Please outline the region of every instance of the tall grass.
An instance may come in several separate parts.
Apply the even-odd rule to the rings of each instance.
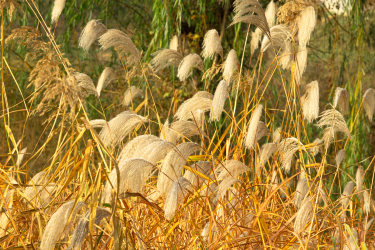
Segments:
[[[370,143],[365,141],[362,152],[357,152],[359,139],[366,131],[360,129],[373,123],[375,93],[373,89],[362,90],[361,71],[352,85],[330,87],[333,98],[326,100],[326,84],[308,74],[311,49],[310,44],[320,23],[316,13],[321,9],[318,1],[289,1],[277,8],[272,0],[265,11],[257,0],[236,0],[229,9],[230,1],[223,1],[224,13],[221,29],[196,28],[207,31],[201,44],[181,34],[181,21],[184,14],[189,14],[181,2],[161,8],[160,1],[154,1],[154,23],[165,22],[164,38],[158,40],[162,30],[157,28],[148,50],[144,52],[127,32],[94,17],[86,22],[76,45],[76,50],[85,53],[86,59],[77,61],[64,54],[53,29],[58,27],[61,15],[67,7],[64,1],[56,0],[52,14],[53,27],[34,2],[25,2],[38,21],[38,26],[15,28],[5,35],[3,12],[1,25],[2,65],[2,125],[6,150],[2,157],[0,201],[0,244],[3,249],[323,249],[375,249],[374,209],[374,155],[368,154]],[[28,54],[20,60],[30,66],[27,96],[4,53],[13,45],[22,47]],[[32,136],[31,123],[43,119],[43,131],[36,143],[25,148],[26,140]],[[18,3],[8,0],[1,7],[11,15]],[[15,132],[14,125],[19,112],[23,113],[21,133]],[[21,101],[14,103],[7,96],[17,86]],[[229,33],[237,43],[230,46],[222,41]],[[166,46],[151,54],[157,40]],[[175,7],[178,19],[171,21],[169,14]],[[95,57],[100,66],[92,69],[90,59]],[[39,158],[46,158],[44,166],[34,166]],[[198,1],[202,17],[205,10],[206,3]],[[362,37],[357,44],[358,52],[363,49]],[[238,34],[242,26],[246,35],[242,39]],[[356,22],[358,35],[364,24]],[[226,32],[228,15],[233,19]],[[363,62],[359,62],[359,70],[363,70]],[[165,41],[172,41],[168,50]]]

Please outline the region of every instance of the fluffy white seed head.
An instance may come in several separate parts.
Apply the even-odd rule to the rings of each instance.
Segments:
[[[131,106],[132,102],[135,98],[142,97],[144,97],[144,95],[143,91],[135,86],[131,86],[131,87],[127,89],[124,95],[124,105],[128,107],[129,106]]]
[[[236,70],[239,70],[240,63],[238,59],[236,51],[232,49],[228,54],[228,55],[223,65],[223,77],[225,81],[229,84],[230,84],[231,80],[233,75]]]
[[[205,35],[203,42],[203,50],[201,54],[204,59],[205,60],[209,58],[211,59],[213,58],[215,54],[219,54],[222,58],[223,51],[223,47],[222,49],[220,38],[218,32],[214,29],[207,31],[207,33]]]
[[[229,96],[229,87],[226,81],[222,80],[218,85],[213,98],[211,111],[210,114],[210,121],[219,121],[224,108],[224,105],[226,100]]]
[[[78,46],[88,52],[89,47],[101,36],[107,31],[107,30],[104,24],[100,23],[100,21],[98,20],[92,20],[87,23],[85,27],[82,31],[79,39]]]
[[[307,45],[310,39],[310,36],[315,27],[316,23],[316,15],[315,10],[313,6],[309,6],[300,12],[300,13],[296,20],[298,27],[298,36],[299,44],[303,46]]]
[[[177,36],[176,35],[174,36],[173,37],[170,42],[169,48],[172,50],[173,50],[177,51],[178,50],[178,46],[179,40]]]
[[[302,102],[302,106],[303,114],[305,118],[310,123],[315,119],[317,119],[319,115],[319,85],[317,81],[314,81],[307,85],[307,87],[306,92],[301,101]]]
[[[301,84],[301,82],[302,76],[306,68],[307,62],[307,58],[308,52],[306,47],[304,46],[299,46],[299,51],[298,51],[295,63],[294,76],[295,81],[297,85]]]
[[[276,3],[272,0],[271,0],[269,4],[267,6],[265,11],[265,15],[267,20],[268,25],[271,29],[275,24],[276,18]],[[272,38],[272,33],[271,36]]]
[[[260,160],[260,164],[265,165],[270,157],[276,150],[276,148],[277,148],[275,143],[267,143],[262,146],[259,159]]]
[[[345,149],[341,149],[343,150],[339,150],[336,155],[335,159],[337,167],[338,165],[339,167],[342,162],[346,157],[346,153]]]
[[[254,146],[256,142],[257,129],[258,127],[259,120],[261,116],[263,107],[262,105],[258,105],[254,110],[252,113],[252,114],[248,128],[247,135],[245,141],[245,146],[249,149],[253,149]]]
[[[178,72],[177,76],[180,80],[181,81],[185,81],[192,73],[192,69],[195,68],[201,71],[203,71],[203,64],[202,60],[200,56],[194,53],[192,54],[190,54],[184,57],[180,63],[178,68]]]
[[[363,107],[367,116],[370,121],[372,121],[373,116],[375,109],[375,92],[373,89],[369,88],[369,90],[368,88],[363,96]]]
[[[55,0],[52,12],[51,20],[52,24],[56,23],[60,16],[65,6],[65,4],[66,0]]]
[[[251,49],[251,54],[254,54],[254,52],[259,46],[259,42],[261,41],[262,35],[262,31],[258,28],[256,28],[256,29],[252,34],[250,45]]]
[[[98,96],[100,96],[101,91],[111,83],[116,81],[116,75],[115,71],[111,68],[110,67],[106,67],[101,74],[100,79],[99,77],[98,83],[96,89]]]
[[[338,87],[335,89],[335,93],[333,102],[333,106],[334,108],[338,108],[340,112],[344,115],[345,115],[349,113],[349,96],[348,92],[345,89]]]

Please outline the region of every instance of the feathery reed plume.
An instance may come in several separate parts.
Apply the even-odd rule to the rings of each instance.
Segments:
[[[268,191],[272,192],[275,188],[276,189],[278,185],[278,175],[276,170],[275,169],[272,173],[271,179],[270,181],[269,188],[270,190]]]
[[[137,167],[141,168],[149,166],[153,166],[152,164],[144,159],[140,158],[132,158],[128,159],[125,159],[121,160],[119,164],[120,177],[119,184],[120,182],[119,191],[119,195],[123,194],[128,188],[128,182],[129,180],[128,175],[130,171],[131,170],[136,167]],[[103,191],[102,200],[103,203],[110,203],[111,199],[111,192],[112,188],[116,190],[117,192],[117,175],[116,168],[114,168],[109,175],[109,180],[106,184]]]
[[[213,100],[214,95],[213,95],[210,93],[206,91],[199,91],[195,94],[194,94],[192,98],[206,98],[212,100]]]
[[[344,250],[354,250],[359,249],[355,246],[357,246],[358,238],[358,234],[355,228],[352,227],[351,230],[352,234],[354,237],[354,239],[352,238],[350,234],[348,234],[345,236],[346,240],[346,244],[343,249]]]
[[[27,151],[27,147],[26,147],[22,149],[19,153],[17,157],[16,166],[19,167],[20,167]]]
[[[177,51],[178,50],[178,46],[179,40],[177,36],[175,35],[174,35],[170,42],[169,49]]]
[[[139,157],[144,159],[148,161],[154,165],[158,163],[161,160],[168,154],[170,150],[174,148],[175,146],[173,143],[165,141],[154,141],[142,148],[139,148],[139,152],[135,152],[137,153],[132,157]]]
[[[52,24],[56,23],[60,16],[65,6],[65,4],[66,0],[55,0],[52,12],[51,18],[51,22]]]
[[[329,146],[332,141],[332,139],[333,139],[335,135],[334,133],[334,129],[331,127],[327,127],[329,128],[325,128],[323,131],[322,142],[323,140],[326,149],[328,149]]]
[[[95,86],[91,78],[87,75],[83,73],[74,72],[71,76],[72,77],[74,77],[77,82],[78,87],[82,88],[85,93],[84,95],[87,96],[93,94],[97,96],[98,96]]]
[[[192,119],[193,121],[194,117],[193,114],[196,114],[196,112],[199,108],[202,112],[205,112],[211,109],[212,105],[212,100],[208,98],[202,97],[193,96],[192,98],[188,99],[181,104],[175,114],[175,117],[179,120],[185,120]],[[204,96],[203,92],[200,96]]]
[[[260,154],[259,159],[259,161],[261,165],[265,165],[268,160],[272,154],[276,151],[276,144],[274,143],[267,143],[262,145]]]
[[[223,56],[223,50],[218,32],[214,29],[207,31],[204,37],[203,44],[203,50],[201,54],[204,59],[205,60],[209,59],[207,58],[214,59],[212,58],[216,55],[214,54],[219,54],[222,58]]]
[[[296,65],[294,71],[294,78],[297,85],[301,84],[301,79],[304,72],[306,68],[307,62],[307,58],[308,52],[306,47],[302,45],[300,46],[299,47],[299,51],[298,51],[295,63]]]
[[[282,49],[281,51],[281,55],[279,57],[279,63],[283,70],[290,68],[292,59],[293,57],[293,49],[291,41],[287,40],[286,42],[285,40],[285,45]]]
[[[102,127],[106,126],[107,122],[103,119],[93,119],[95,120],[90,120],[89,122],[92,128],[104,128]]]
[[[339,150],[336,155],[335,159],[336,163],[336,166],[339,167],[343,160],[346,159],[346,153],[345,149],[341,149],[343,150]]]
[[[106,67],[101,74],[100,79],[99,77],[98,83],[96,89],[99,97],[101,92],[101,91],[111,83],[116,81],[116,75],[115,71],[111,68],[110,67]]]
[[[50,183],[44,187],[44,186],[47,182],[47,176],[48,178],[46,171],[42,171],[37,174],[29,181],[28,185],[32,185],[26,188],[24,193],[26,198],[28,199],[27,202],[32,202],[36,207],[41,208],[39,207],[44,207],[49,204],[49,203],[53,197],[54,192],[56,192],[58,187],[55,183]]]
[[[207,241],[209,240],[209,236],[211,235],[211,239],[213,239],[215,238],[217,233],[217,229],[215,225],[214,224],[211,228],[211,223],[209,222],[207,222],[204,227],[201,233],[201,237],[205,240],[203,241]]]
[[[131,86],[131,87],[127,89],[124,95],[124,105],[126,106],[130,106],[133,100],[138,97],[144,97],[144,95],[143,91],[135,86]]]
[[[270,29],[272,40],[272,44],[270,38],[266,36],[263,39],[261,47],[261,52],[263,53],[271,46],[283,48],[286,46],[288,46],[289,40],[291,37],[290,31],[289,30],[285,25],[281,24],[279,25],[274,26]]]
[[[116,117],[109,121],[107,126],[104,126],[99,135],[106,147],[107,146],[111,145],[114,147],[120,143],[133,129],[136,129],[144,123],[149,121],[148,119],[138,115],[131,111],[124,111],[116,116]]]
[[[296,152],[301,149],[306,151],[304,146],[298,139],[291,137],[293,138],[287,138],[281,141],[279,145],[278,146],[277,151],[278,151],[282,161],[282,168],[288,173],[290,170],[293,157]]]
[[[319,115],[319,85],[317,81],[312,82],[306,86],[306,92],[302,98],[301,98],[303,114],[305,118],[310,123],[315,119],[317,119]]]
[[[190,142],[180,144],[175,148],[169,152],[165,158],[163,163],[160,168],[160,172],[158,176],[157,185],[158,191],[162,194],[167,194],[171,186],[175,180],[182,176],[182,171],[185,163],[187,159],[193,152],[197,151],[200,147],[198,144]]]
[[[375,220],[375,218],[370,219],[367,223],[366,225],[365,223],[365,230],[367,233],[370,229],[372,224]]]
[[[274,131],[274,141],[277,145],[278,144],[281,138],[282,129],[283,128],[279,127]]]
[[[197,172],[204,174],[202,175],[208,176],[212,167],[211,162],[207,161],[200,161],[190,167]],[[203,178],[190,171],[186,171],[183,177],[187,179],[193,186],[197,188],[201,186],[203,184],[204,180]]]
[[[258,28],[256,28],[254,32],[252,32],[250,45],[251,49],[251,54],[254,54],[254,52],[259,46],[259,42],[261,41],[262,35],[262,31]]]
[[[123,160],[131,158],[135,156],[141,150],[154,142],[157,142],[162,140],[160,138],[153,135],[150,135],[146,134],[144,135],[138,136],[129,141],[121,151],[117,159],[118,161],[119,162]]]
[[[303,231],[305,227],[311,220],[313,209],[313,205],[311,201],[312,200],[306,200],[298,211],[297,214],[294,225],[294,232],[298,234],[299,234]]]
[[[172,66],[178,66],[181,62],[183,60],[183,56],[177,50],[171,49],[161,49],[161,50],[154,52],[152,55],[154,58],[151,60],[150,65],[153,71],[157,72],[167,67]]]
[[[223,79],[230,85],[231,80],[233,75],[236,70],[239,70],[240,63],[238,59],[236,51],[232,49],[228,54],[226,59],[224,63],[222,68],[223,74]]]
[[[107,30],[104,24],[100,23],[100,20],[90,20],[86,25],[84,29],[83,29],[79,38],[79,44],[78,46],[82,48],[87,52],[88,52],[89,48],[92,44],[96,40],[106,32]]]
[[[3,205],[5,205],[2,199],[0,208],[1,208],[0,213],[0,237],[4,237],[6,234],[7,225],[9,224],[10,220],[10,214],[8,214],[8,212],[6,208],[1,207]],[[8,187],[10,188],[5,188],[5,191],[3,191],[3,195],[5,196],[5,201],[7,205],[8,210],[12,213],[13,207],[13,197],[15,192],[16,191],[9,186]],[[8,176],[10,180],[10,183],[14,184],[18,184],[14,179]]]
[[[310,37],[311,34],[315,27],[316,23],[316,16],[314,7],[310,6],[300,12],[300,13],[296,20],[298,27],[298,36],[299,44],[303,46],[304,47],[309,43]]]
[[[127,57],[129,65],[129,66],[132,65],[136,64],[140,62],[140,56],[138,51],[136,47],[128,35],[121,31],[116,29],[110,29],[105,33],[99,37],[99,43],[101,46],[101,50],[105,50],[111,47],[116,47],[117,50],[121,52],[126,52],[130,53],[130,57]]]
[[[89,223],[91,212],[92,211],[87,211],[83,218],[80,219],[74,231],[72,236],[71,241],[72,250],[78,250],[82,248],[82,245],[85,238],[88,235],[89,231]],[[96,209],[96,213],[94,223],[98,226],[102,220],[102,219],[107,218],[111,216],[111,212],[104,208],[98,207]]]
[[[257,128],[258,128],[259,120],[261,116],[263,107],[262,105],[258,105],[253,111],[252,114],[248,128],[246,137],[245,142],[245,146],[249,149],[253,149],[254,146],[256,142]]]
[[[306,197],[309,193],[309,184],[307,179],[306,178],[302,178],[298,181],[295,193],[293,199],[293,203],[297,206],[295,207],[300,208],[302,205]]]
[[[218,187],[216,199],[218,200],[222,198],[224,198],[223,197],[228,189],[233,185],[236,183],[242,183],[239,179],[228,176],[220,183]]]
[[[180,63],[178,68],[178,72],[177,76],[181,82],[185,81],[188,77],[192,75],[192,69],[195,68],[201,71],[204,71],[203,64],[202,60],[200,56],[194,53],[192,54],[190,54],[184,57]]]
[[[179,177],[178,179],[174,181],[166,197],[165,203],[164,206],[164,212],[165,218],[170,221],[173,217],[177,209],[188,194],[189,191],[192,191],[192,186],[190,182],[186,179],[183,177]]]
[[[364,202],[363,210],[366,215],[368,215],[370,213],[371,209],[371,199],[369,194],[367,190],[364,190],[363,194]]]
[[[164,136],[165,140],[174,143],[178,142],[181,138],[184,138],[188,136],[197,135],[201,135],[205,136],[205,133],[199,129],[195,123],[196,122],[181,120],[179,121],[173,122],[170,126],[170,128],[164,126],[163,128]]]
[[[271,28],[275,25],[276,17],[276,3],[272,0],[271,0],[269,4],[267,6],[265,12],[265,16],[269,27]],[[271,35],[272,37],[272,34]]]
[[[235,24],[240,22],[244,23],[253,24],[256,26],[268,36],[271,37],[270,31],[266,17],[264,11],[261,6],[257,0],[235,0],[233,4],[235,5],[234,9],[235,15],[231,24],[229,25],[231,26]]]
[[[256,136],[255,138],[255,142],[258,142],[262,137],[267,136],[270,134],[270,131],[264,122],[259,121],[258,123]]]
[[[237,160],[228,160],[222,165],[225,166],[221,168],[221,171],[219,175],[218,173],[218,180],[223,180],[229,176],[236,178],[239,175],[250,170],[245,164]]]
[[[338,108],[340,112],[344,115],[345,115],[349,113],[349,96],[348,92],[345,89],[338,87],[335,89],[335,93],[333,102],[333,106],[334,108]]]
[[[368,88],[363,96],[363,109],[364,109],[367,116],[370,121],[372,121],[373,116],[375,108],[375,92],[373,89],[369,88],[369,90]]]
[[[316,145],[315,146],[311,148],[311,153],[315,156],[320,152],[322,152],[322,144],[321,146],[322,140],[318,138],[317,138],[312,142]]]
[[[41,241],[41,245],[40,250],[51,250],[55,248],[56,243],[62,235],[62,234],[67,233],[66,230],[72,222],[76,214],[83,208],[87,206],[84,202],[80,201],[75,204],[75,200],[71,200],[62,205],[52,216],[48,222],[43,234]],[[69,216],[72,218],[70,223],[68,223]]]
[[[154,167],[154,166],[150,161],[149,164],[144,164],[136,165],[130,168],[126,177],[127,181],[127,186],[126,184],[127,189],[131,192],[137,193],[141,193],[144,184],[150,176],[151,172]]]
[[[362,190],[363,192],[363,181],[365,173],[363,166],[359,166],[356,173],[356,191],[360,193],[358,194],[361,199],[362,199],[363,195]]]
[[[229,87],[226,81],[222,80],[217,87],[214,96],[212,103],[212,106],[210,114],[210,121],[219,121],[224,108],[224,105],[226,100],[229,96]]]
[[[349,203],[349,198],[354,187],[354,182],[350,181],[351,182],[348,182],[344,188],[344,190],[341,196],[341,203],[343,207],[343,209],[345,209]]]

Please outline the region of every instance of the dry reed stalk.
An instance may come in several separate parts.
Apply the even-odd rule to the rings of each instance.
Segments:
[[[124,111],[108,122],[107,126],[104,126],[99,135],[103,142],[107,147],[111,145],[113,147],[117,146],[133,129],[136,129],[143,124],[150,121],[147,118],[137,115],[132,111]]]
[[[65,4],[66,0],[55,0],[52,12],[51,18],[51,22],[52,24],[56,23],[60,16],[65,6]]]
[[[7,227],[10,221],[10,214],[8,214],[8,210],[11,214],[13,211],[13,201],[15,190],[8,186],[8,187],[3,190],[2,189],[3,194],[5,197],[5,203],[7,204],[7,208],[2,206],[6,204],[4,204],[2,199],[1,198],[0,208],[1,206],[0,215],[0,237],[4,237],[5,236],[7,231]],[[10,178],[10,182],[13,184],[17,184],[17,182],[12,178]]]
[[[219,121],[222,113],[223,112],[226,99],[229,97],[229,87],[226,81],[222,80],[217,87],[214,96],[212,103],[212,106],[210,114],[210,121]]]
[[[245,141],[245,145],[249,150],[253,149],[256,142],[257,128],[258,128],[259,120],[261,116],[263,107],[262,105],[259,105],[253,110],[252,114],[248,128],[246,137]]]
[[[370,121],[372,121],[373,116],[375,108],[375,92],[373,89],[369,88],[369,90],[368,88],[363,96],[363,109],[364,109],[367,116]]]
[[[262,145],[260,154],[259,159],[259,161],[261,165],[265,165],[266,163],[274,152],[275,152],[277,148],[275,143],[267,143]]]
[[[226,59],[224,63],[222,68],[223,74],[223,79],[230,85],[232,77],[234,73],[234,72],[239,70],[240,63],[237,57],[237,55],[236,51],[232,49],[228,54]]]
[[[215,29],[214,29],[207,31],[204,37],[203,44],[203,49],[201,54],[205,61],[209,58],[212,59],[214,58],[215,54],[219,54],[223,59],[223,49],[221,45],[221,40],[218,33]]]
[[[178,51],[178,47],[179,41],[178,37],[175,35],[174,35],[171,40],[170,42],[169,49],[171,49],[177,51]]]
[[[167,220],[171,220],[173,217],[177,209],[181,204],[185,198],[188,194],[188,192],[193,190],[192,185],[188,180],[183,177],[179,177],[178,179],[174,181],[166,197],[166,198],[164,206],[164,215]]]
[[[136,99],[134,98],[142,97],[143,99],[144,95],[143,91],[135,86],[132,86],[128,89],[127,89],[124,95],[124,105],[128,107],[132,104],[132,100]]]
[[[78,201],[76,204],[75,200],[71,200],[62,205],[51,217],[47,224],[42,237],[41,241],[41,245],[40,250],[51,250],[55,248],[56,243],[62,235],[67,233],[66,230],[69,229],[69,225],[73,223],[72,222],[76,214],[83,208],[87,206],[84,202]],[[69,223],[68,221],[71,216],[71,220]]]
[[[178,68],[178,72],[177,76],[181,82],[185,81],[188,77],[192,75],[192,69],[195,68],[201,71],[204,71],[203,64],[202,60],[199,55],[198,55],[194,53],[192,54],[190,54],[184,57],[180,63]]]
[[[100,20],[92,20],[87,23],[85,27],[82,31],[79,40],[79,44],[78,46],[82,48],[87,52],[88,52],[89,48],[98,38],[104,34],[107,30],[104,24],[100,23]]]
[[[150,65],[154,72],[157,72],[167,67],[172,66],[178,66],[181,62],[183,60],[183,56],[177,50],[171,49],[161,49],[161,50],[154,52],[152,55],[154,58],[151,60]]]
[[[99,37],[99,43],[101,46],[101,50],[105,50],[111,47],[115,47],[118,51],[128,53],[131,55],[127,57],[127,61],[129,66],[133,65],[137,65],[140,61],[140,56],[138,51],[136,47],[128,35],[121,31],[116,29],[110,29],[105,33]]]
[[[312,82],[306,86],[306,92],[302,98],[301,98],[303,114],[305,118],[310,123],[315,119],[317,119],[319,115],[319,85],[317,81]]]
[[[157,185],[158,191],[162,194],[167,194],[171,186],[175,180],[182,176],[182,172],[184,164],[186,163],[187,159],[193,152],[197,151],[200,147],[198,144],[190,142],[180,144],[174,149],[169,152],[165,158],[163,163],[160,168],[160,171],[158,176]]]
[[[315,27],[316,23],[316,16],[314,7],[310,6],[300,12],[300,13],[296,20],[298,27],[298,36],[299,44],[304,47],[309,43],[310,38],[311,34]]]
[[[101,74],[97,84],[96,91],[99,97],[102,90],[103,89],[113,82],[117,81],[116,80],[116,75],[115,71],[111,68],[110,67],[106,67]]]
[[[350,110],[349,109],[349,94],[345,89],[338,87],[335,89],[335,93],[333,103],[333,107],[336,108],[344,115],[348,114]]]

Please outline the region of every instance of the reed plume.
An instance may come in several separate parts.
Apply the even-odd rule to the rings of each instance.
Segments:
[[[66,230],[72,222],[76,214],[83,208],[87,206],[84,202],[80,201],[76,202],[75,200],[71,200],[62,205],[52,216],[48,222],[44,231],[41,241],[41,245],[40,250],[53,250],[56,243],[63,234],[67,233]],[[71,222],[68,222],[69,217],[72,217]]]
[[[290,68],[292,59],[293,57],[293,48],[292,44],[289,40],[285,42],[285,46],[283,47],[281,51],[281,55],[279,57],[279,63],[282,69],[285,69],[283,70]]]
[[[78,46],[82,48],[87,52],[88,52],[89,48],[95,41],[96,40],[105,33],[106,33],[107,30],[104,24],[100,23],[100,20],[92,20],[87,23],[85,27],[82,31],[80,35],[78,43],[79,43]]]
[[[223,80],[222,80],[217,87],[214,96],[212,103],[212,106],[210,114],[210,121],[219,121],[222,113],[224,109],[224,105],[226,100],[229,96],[229,87],[227,83]]]
[[[131,55],[127,57],[127,61],[129,66],[138,64],[140,61],[140,56],[138,51],[136,47],[128,35],[121,31],[116,29],[110,29],[105,33],[99,37],[99,43],[101,46],[101,50],[105,50],[111,47],[115,47],[119,52],[128,53]]]
[[[354,187],[354,182],[350,181],[351,182],[348,182],[344,188],[344,190],[341,196],[341,202],[343,209],[347,209],[346,208],[349,203],[349,198]]]
[[[179,120],[189,120],[189,119],[193,120],[194,118],[193,114],[197,114],[196,113],[198,109],[202,111],[202,112],[206,112],[210,110],[212,106],[212,100],[209,98],[202,97],[206,95],[202,93],[198,96],[193,96],[192,98],[188,99],[181,104],[176,112],[174,116]]]
[[[192,69],[195,68],[201,71],[204,71],[203,64],[202,60],[199,55],[198,55],[194,53],[192,54],[190,54],[184,57],[180,63],[178,68],[178,72],[177,76],[181,82],[185,81],[188,77],[192,75]]]
[[[95,120],[90,120],[89,122],[92,128],[102,128],[107,125],[107,122],[103,119],[93,119]]]
[[[333,107],[338,109],[343,115],[345,115],[349,113],[349,96],[348,92],[345,89],[338,87],[335,89],[335,93],[333,103]]]
[[[214,225],[212,225],[212,227],[210,222],[207,222],[204,227],[201,233],[201,237],[205,240],[203,241],[209,241],[209,238],[211,234],[211,239],[214,239],[216,237],[217,233],[217,227]]]
[[[131,111],[124,111],[116,116],[116,117],[109,121],[107,126],[104,126],[99,135],[106,147],[110,145],[114,147],[118,145],[133,129],[136,129],[143,124],[150,121],[148,119],[138,115]]]
[[[104,188],[102,196],[102,203],[110,203],[111,199],[111,190],[113,189],[117,191],[118,188],[119,192],[118,195],[122,195],[128,188],[129,177],[128,175],[129,173],[132,169],[137,167],[141,169],[148,166],[153,166],[152,164],[144,159],[140,158],[131,158],[129,159],[124,159],[120,161],[118,165],[119,167],[119,174],[120,178],[119,183],[120,185],[118,186],[117,172],[115,167],[112,171],[111,171],[109,175],[108,174],[109,179]]]
[[[47,205],[48,205],[57,189],[58,185],[51,183],[47,184],[47,178],[48,176],[46,171],[41,171],[32,178],[28,183],[28,185],[32,185],[26,188],[24,193],[26,198],[28,199],[27,202],[32,202],[35,206],[39,208],[43,208]]]
[[[311,153],[315,156],[320,152],[322,152],[322,144],[321,146],[322,140],[318,138],[317,138],[312,142],[316,145],[315,146],[311,148]]]
[[[271,28],[275,25],[276,17],[276,3],[272,0],[271,0],[269,4],[267,6],[265,12],[265,16],[269,27]],[[272,37],[272,34],[271,35]]]
[[[139,148],[139,151],[135,153],[136,154],[132,157],[139,157],[144,159],[155,165],[160,161],[165,158],[165,156],[169,153],[171,149],[175,148],[175,147],[174,143],[169,142],[165,141],[153,141],[141,148]]]
[[[99,77],[98,83],[96,89],[98,96],[100,96],[101,91],[111,83],[116,81],[116,75],[115,71],[111,68],[110,67],[106,67],[101,74],[100,79]]]
[[[362,194],[363,188],[363,181],[365,174],[365,172],[363,166],[359,166],[356,173],[356,191],[360,194],[358,194],[361,199],[363,198],[363,192]]]
[[[226,192],[230,187],[236,183],[242,183],[239,179],[228,176],[219,184],[217,192],[216,199],[218,200],[222,199]]]
[[[174,36],[173,37],[170,42],[169,49],[177,51],[178,50],[178,46],[179,40],[177,36],[176,35]]]
[[[258,128],[259,120],[261,116],[263,107],[262,105],[258,105],[253,111],[252,114],[248,128],[247,133],[247,135],[245,141],[245,146],[249,149],[253,149],[254,146],[256,142],[257,128]]]
[[[261,42],[262,34],[262,30],[258,28],[256,28],[254,32],[252,32],[250,45],[251,49],[251,54],[253,55],[255,50],[258,49],[259,45],[260,40]]]
[[[161,165],[160,172],[158,176],[157,185],[158,191],[162,194],[167,194],[173,183],[177,179],[182,176],[182,172],[184,165],[188,158],[193,152],[197,151],[200,147],[198,144],[190,142],[180,144],[175,148],[168,153],[164,160],[163,164]]]
[[[269,192],[271,192],[277,188],[278,184],[278,175],[276,170],[275,169],[272,173],[271,180],[270,178],[269,190],[270,188]]]
[[[72,250],[77,250],[82,249],[82,245],[85,239],[89,232],[89,223],[91,212],[90,210],[85,213],[84,217],[80,219],[73,233],[71,240],[71,244]],[[106,209],[105,208],[97,207],[94,222],[98,226],[104,218],[107,218],[111,216],[111,212],[110,212]]]
[[[279,127],[274,131],[274,141],[277,145],[278,144],[281,138],[282,129],[283,128]]]
[[[222,169],[221,167],[221,171],[218,175],[218,180],[223,180],[230,176],[235,178],[239,175],[243,173],[248,172],[250,169],[243,163],[237,160],[227,160],[223,165]]]
[[[313,205],[310,199],[308,200],[306,200],[298,211],[297,214],[294,225],[294,232],[298,234],[302,233],[307,224],[310,222],[313,215]]]
[[[258,123],[256,136],[255,138],[255,142],[258,142],[262,137],[267,136],[270,134],[270,131],[264,122],[259,121]]]
[[[198,124],[199,127],[199,123],[196,124],[195,122],[189,121],[182,120],[174,122],[169,126],[171,127],[167,127],[163,126],[163,136],[165,140],[173,143],[177,143],[181,138],[185,138],[189,136],[197,135],[201,135],[205,136],[205,133],[197,127],[197,124]]]
[[[296,190],[294,194],[293,201],[297,208],[301,208],[302,204],[303,204],[305,199],[309,193],[309,185],[308,181],[305,176],[304,178],[300,178],[300,179],[297,184]],[[311,182],[310,185],[311,187]]]
[[[268,24],[268,22],[266,18],[265,13],[258,1],[254,0],[235,0],[233,4],[235,5],[234,9],[235,15],[231,24],[229,25],[231,26],[235,24],[240,22],[244,23],[253,24],[258,27],[261,31],[271,38],[270,30]]]
[[[167,220],[171,220],[173,217],[177,209],[181,204],[185,198],[187,196],[189,191],[192,191],[192,186],[190,182],[186,179],[183,177],[179,177],[178,179],[174,181],[166,197],[165,203],[164,206],[164,215]]]
[[[259,161],[261,165],[265,165],[268,160],[272,154],[276,151],[277,148],[275,143],[267,143],[262,145],[260,154],[259,159]]]
[[[129,106],[132,104],[132,100],[136,99],[134,98],[142,97],[143,99],[144,95],[143,91],[135,86],[131,86],[131,87],[127,89],[124,95],[124,105],[128,107]]]
[[[206,91],[199,91],[195,94],[194,94],[192,98],[206,98],[212,100],[214,96],[215,95],[213,95],[210,93]]]
[[[52,24],[56,23],[60,16],[65,6],[65,4],[66,0],[55,0],[52,12],[51,18],[51,22]]]
[[[119,162],[123,160],[128,159],[133,157],[144,148],[151,144],[154,142],[162,141],[161,140],[160,138],[153,135],[145,134],[146,135],[141,135],[134,138],[126,144],[124,148],[121,151],[117,159],[118,163]]]
[[[350,234],[346,234],[345,239],[346,237],[346,244],[343,248],[343,250],[355,250],[359,248],[357,248],[358,242],[358,234],[355,228],[352,227],[351,230],[352,234],[354,238],[354,239],[352,238]]]
[[[131,192],[137,193],[141,193],[144,184],[150,176],[151,172],[154,167],[152,163],[148,161],[149,164],[140,164],[132,166],[128,171],[128,173],[126,177],[127,181],[126,185],[127,189]]]
[[[317,81],[312,82],[306,86],[306,92],[302,98],[301,98],[303,114],[305,118],[310,123],[315,119],[317,119],[319,115],[319,85]]]
[[[296,20],[298,27],[298,36],[299,44],[304,47],[309,43],[310,38],[311,34],[315,27],[316,23],[316,16],[314,7],[310,6],[300,12],[300,13]]]
[[[301,84],[301,79],[304,72],[306,68],[307,62],[307,56],[308,52],[306,47],[302,45],[299,47],[296,59],[295,64],[296,65],[294,71],[294,78],[297,85]]]
[[[91,78],[87,75],[83,73],[74,72],[71,76],[72,77],[77,81],[77,86],[83,89],[83,95],[86,96],[93,94],[96,96],[98,96],[95,86]]]
[[[211,162],[207,161],[200,161],[190,167],[194,170],[206,176],[208,176],[212,168],[212,166]],[[182,176],[185,178],[196,188],[198,188],[203,184],[204,180],[203,178],[190,171],[186,171],[184,175]]]
[[[20,167],[27,151],[27,147],[23,148],[18,154],[16,164],[17,167]]]
[[[218,32],[214,29],[207,31],[204,37],[203,44],[203,49],[201,54],[204,59],[205,60],[209,59],[207,58],[214,59],[212,58],[216,55],[214,54],[219,54],[222,58],[223,56],[223,50]]]
[[[369,90],[368,88],[363,96],[363,109],[364,109],[367,116],[370,121],[372,121],[373,116],[375,108],[375,92],[373,89],[369,88]]]
[[[279,25],[273,26],[270,30],[272,39],[272,43],[268,36],[264,36],[261,47],[261,52],[264,53],[270,46],[279,47],[283,49],[290,44],[287,44],[291,42],[288,40],[292,37],[289,30],[285,25],[281,24]]]
[[[343,160],[346,159],[346,153],[345,149],[341,149],[343,150],[339,150],[336,155],[335,159],[336,163],[336,166],[339,167]]]
[[[161,49],[161,50],[154,52],[152,55],[154,58],[151,60],[150,65],[154,72],[157,72],[167,67],[172,66],[178,66],[181,62],[183,60],[183,56],[177,50],[171,49]]]
[[[370,214],[371,208],[371,199],[368,191],[366,190],[364,190],[363,193],[363,198],[364,202],[363,209],[364,213],[368,216],[369,212]]]
[[[239,70],[240,63],[237,57],[237,55],[236,51],[232,49],[228,54],[226,59],[224,63],[222,68],[223,74],[223,79],[230,85],[234,72]]]
[[[288,173],[290,170],[292,161],[294,154],[295,153],[299,150],[305,150],[305,148],[303,144],[297,139],[292,137],[293,138],[287,138],[281,141],[277,149],[278,152],[281,157],[282,164],[282,168]]]

